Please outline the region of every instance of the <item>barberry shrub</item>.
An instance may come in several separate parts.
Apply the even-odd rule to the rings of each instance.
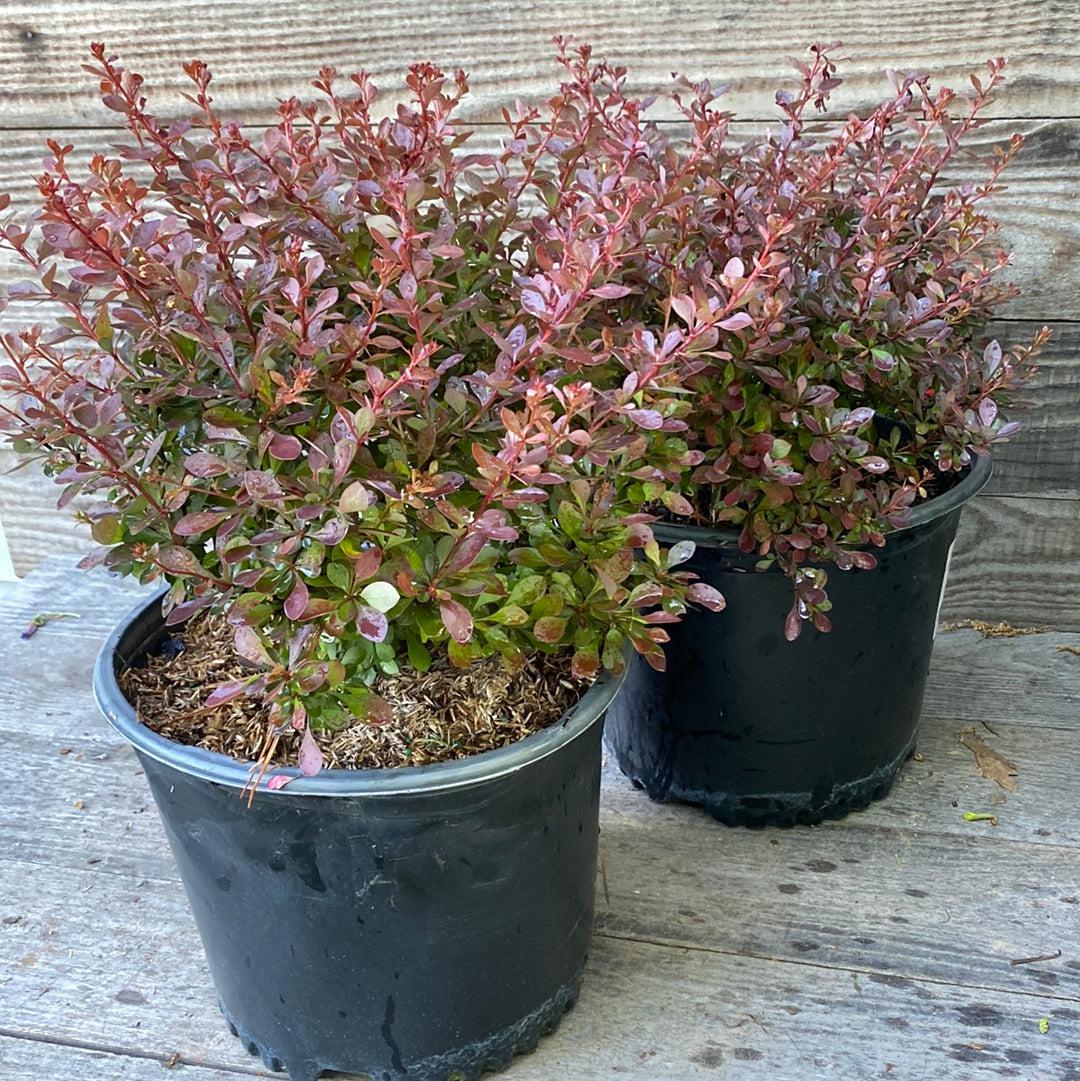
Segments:
[[[1050,335],[1046,328],[1011,349],[987,338],[988,322],[1019,291],[1001,278],[1012,258],[996,239],[997,224],[984,208],[1023,141],[1018,134],[983,160],[966,149],[1003,77],[1004,60],[990,60],[965,92],[933,87],[924,75],[890,73],[892,93],[864,115],[813,123],[840,82],[830,47],[816,46],[793,88],[776,94],[782,122],[762,138],[734,139],[720,88],[679,79],[670,98],[687,123],[688,135],[649,126],[639,139],[638,169],[652,173],[668,192],[640,258],[621,267],[619,281],[629,292],[609,306],[608,322],[675,336],[696,358],[683,383],[690,391],[690,446],[699,461],[685,490],[699,522],[736,527],[741,550],[760,554],[762,570],[779,563],[796,587],[784,631],[794,639],[808,620],[822,631],[830,628],[826,567],[871,568],[889,530],[905,525],[912,505],[954,483],[973,461],[1020,428],[1009,412],[1023,384],[1036,373],[1032,360]],[[622,99],[623,70],[592,62],[584,48],[570,57],[601,98]],[[617,125],[608,125],[610,143],[621,139]]]
[[[612,130],[644,131],[636,102],[599,97],[594,71],[563,56],[568,78],[544,110],[509,111],[503,152],[471,155],[455,119],[467,82],[421,63],[407,71],[408,100],[389,117],[374,116],[375,87],[366,75],[318,74],[318,102],[283,101],[275,125],[257,135],[215,113],[205,64],[189,63],[191,117],[167,124],[149,111],[141,79],[94,44],[89,70],[132,137],[79,175],[69,164],[74,148],[50,140],[37,211],[0,229],[0,241],[33,271],[7,295],[43,300],[64,310],[57,325],[2,335],[3,430],[64,487],[59,504],[90,495],[85,516],[100,547],[84,561],[145,580],[165,577],[170,625],[210,606],[226,610],[251,677],[215,688],[208,706],[244,694],[268,697],[273,726],[303,728],[302,770],[318,770],[317,729],[384,720],[389,707],[371,688],[380,673],[426,669],[444,653],[455,666],[500,653],[509,666],[538,651],[566,650],[568,671],[582,678],[622,667],[627,642],[660,667],[666,630],[688,598],[718,609],[720,595],[676,568],[693,549],[660,550],[649,529],[653,506],[689,513],[682,490],[702,455],[687,446],[685,379],[705,366],[710,333],[658,335],[646,327],[609,327],[609,306],[629,292],[620,280],[666,214],[671,192],[635,139],[613,140]]]

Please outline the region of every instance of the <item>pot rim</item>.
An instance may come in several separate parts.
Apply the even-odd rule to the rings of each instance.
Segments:
[[[983,490],[991,478],[993,467],[990,456],[972,452],[972,461],[959,481],[943,493],[914,506],[906,525],[891,530],[887,536],[918,529],[960,508]],[[713,548],[738,547],[739,530],[731,528],[701,526],[664,521],[653,523],[652,529],[658,541],[672,543],[684,540],[693,541],[698,547]]]
[[[284,789],[268,790],[265,776],[256,790],[263,796],[304,797],[387,796],[435,792],[487,782],[517,771],[556,752],[585,733],[600,719],[625,678],[603,671],[586,693],[557,722],[512,744],[459,759],[427,765],[360,769],[327,769],[312,777],[303,777],[295,766],[273,766],[266,775],[284,774],[294,778]],[[94,667],[92,681],[95,700],[106,720],[142,754],[193,777],[240,790],[248,787],[252,764],[213,751],[172,741],[144,726],[120,689],[116,676],[116,663],[121,657],[120,645],[141,620],[147,628],[128,655],[138,655],[160,620],[154,618],[166,588],[139,602],[117,625],[100,648]]]

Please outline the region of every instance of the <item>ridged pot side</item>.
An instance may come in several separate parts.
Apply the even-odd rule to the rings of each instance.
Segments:
[[[915,509],[909,526],[890,534],[874,570],[843,572],[833,568],[829,576],[833,630],[822,634],[808,625],[795,643],[785,641],[782,627],[792,599],[792,584],[780,570],[754,571],[757,557],[740,553],[730,532],[664,525],[657,531],[664,543],[693,538],[698,548],[686,567],[726,595],[727,609],[718,615],[695,609],[670,629],[667,672],[659,674],[634,658],[624,688],[609,711],[605,736],[624,773],[654,800],[676,799],[699,805],[724,824],[752,826],[814,823],[862,808],[888,792],[902,763],[913,753],[947,567],[962,508],[989,480],[990,460],[979,458],[958,485]]]
[[[115,684],[116,665],[137,657],[164,634],[156,598],[129,617],[102,651],[94,687],[105,714],[136,745],[185,885],[223,1011],[233,1031],[272,1068],[287,1070],[292,1081],[313,1081],[325,1070],[364,1073],[383,1079],[473,1079],[535,1045],[576,999],[591,929],[597,852],[600,748],[603,711],[618,686],[612,679],[597,684],[560,723],[507,748],[439,765],[391,770],[332,771],[295,781],[278,792],[259,792],[250,808],[240,794],[247,768],[224,757],[164,740],[140,725]]]

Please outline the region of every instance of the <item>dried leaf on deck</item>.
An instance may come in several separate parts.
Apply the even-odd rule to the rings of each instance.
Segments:
[[[959,742],[974,754],[977,767],[983,777],[994,781],[1001,787],[1012,793],[1018,792],[1018,785],[1014,779],[1018,773],[1016,765],[985,743],[972,727],[962,729],[958,736]]]

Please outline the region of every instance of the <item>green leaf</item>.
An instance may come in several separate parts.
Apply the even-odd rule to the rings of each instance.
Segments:
[[[116,515],[105,515],[94,522],[91,527],[91,536],[98,544],[109,545],[114,544],[122,539],[122,532],[119,519]]]
[[[389,611],[400,601],[400,595],[397,589],[390,583],[381,581],[374,581],[365,586],[360,595],[363,600],[373,608],[384,613]]]
[[[529,614],[521,607],[515,604],[508,604],[497,611],[490,616],[493,621],[510,626],[518,626],[527,623],[529,619]]]
[[[508,601],[512,604],[523,605],[531,605],[545,593],[547,588],[547,580],[541,575],[532,575],[518,581],[511,590]]]
[[[418,672],[425,672],[430,669],[432,662],[431,655],[424,645],[414,638],[410,637],[407,640],[407,650],[410,665]]]
[[[602,657],[603,665],[609,670],[615,672],[621,671],[624,661],[623,661],[625,637],[618,629],[613,628],[608,630],[605,636]]]
[[[563,597],[555,593],[547,593],[531,606],[530,614],[535,621],[546,617],[557,616],[562,612],[565,606],[565,601]]]
[[[342,563],[331,563],[326,569],[326,574],[328,579],[334,586],[343,592],[348,592],[351,585],[351,575],[348,569]]]
[[[556,516],[559,524],[567,535],[575,539],[581,536],[584,528],[584,518],[578,509],[568,500],[564,500],[559,503]]]
[[[340,497],[338,503],[338,509],[343,513],[357,513],[363,511],[368,506],[369,498],[367,488],[359,481],[354,481],[345,490]]]

